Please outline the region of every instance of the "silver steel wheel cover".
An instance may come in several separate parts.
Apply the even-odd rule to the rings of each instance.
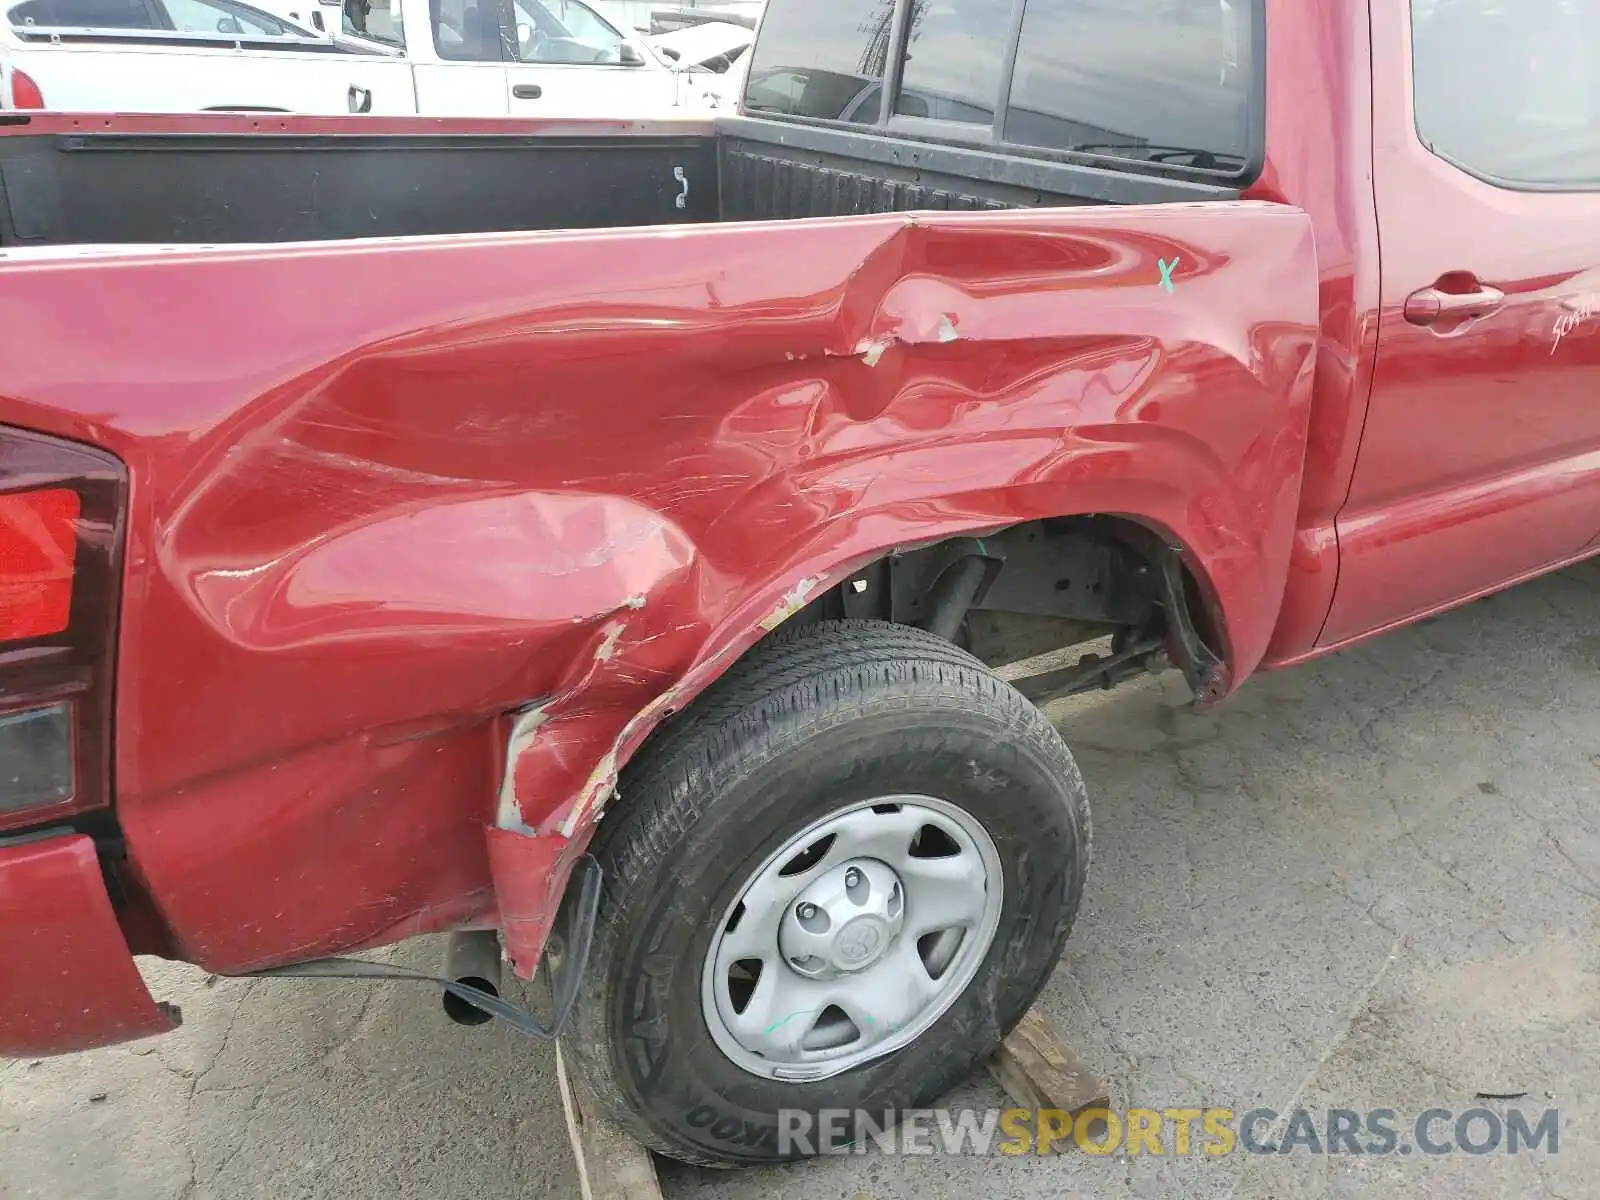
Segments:
[[[909,1044],[933,1025],[962,994],[990,949],[1003,905],[1003,876],[998,852],[979,820],[942,798],[896,794],[844,806],[792,836],[754,871],[719,921],[702,969],[702,1007],[708,1030],[721,1051],[740,1068],[764,1078],[797,1082],[824,1079],[872,1062]]]

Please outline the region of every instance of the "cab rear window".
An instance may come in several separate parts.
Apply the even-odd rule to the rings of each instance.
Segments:
[[[769,0],[763,16],[746,83],[747,109],[822,120],[872,124],[878,121],[894,6],[889,0],[876,0],[869,6],[844,0]]]
[[[1259,135],[1261,0],[870,0],[769,0],[748,73],[745,107],[751,112],[817,121],[883,126],[909,136],[1234,176],[1248,170]],[[886,82],[895,94],[883,103]]]

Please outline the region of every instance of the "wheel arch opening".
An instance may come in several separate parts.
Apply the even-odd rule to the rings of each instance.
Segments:
[[[870,619],[931,630],[969,651],[1038,703],[1083,691],[1106,689],[1143,675],[1174,669],[1181,671],[1199,703],[1210,704],[1228,691],[1230,650],[1220,604],[1196,557],[1170,533],[1134,518],[1109,514],[1043,518],[892,550],[818,588],[805,605],[754,643],[741,657],[798,627],[831,620]],[[692,702],[652,730],[651,741],[693,706]]]

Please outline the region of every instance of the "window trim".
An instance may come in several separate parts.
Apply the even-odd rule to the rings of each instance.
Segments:
[[[879,127],[890,133],[925,140],[933,140],[955,144],[970,144],[983,148],[995,149],[997,144],[992,138],[974,139],[973,134],[977,131],[991,128],[975,122],[966,122],[945,118],[923,117],[894,113]]]
[[[1425,135],[1421,127],[1416,98],[1416,5],[1414,0],[1405,0],[1407,77],[1406,82],[1407,100],[1410,106],[1410,128],[1418,146],[1432,157],[1466,175],[1498,190],[1512,193],[1600,195],[1600,176],[1588,182],[1552,182],[1512,180],[1472,166],[1438,149]]]
[[[895,0],[891,21],[890,50],[882,79],[878,118],[874,123],[820,118],[755,109],[745,109],[747,117],[864,134],[893,135],[924,142],[1157,178],[1217,184],[1242,190],[1258,180],[1265,166],[1267,75],[1269,69],[1266,32],[1267,0],[1235,0],[1250,13],[1252,74],[1247,102],[1248,132],[1244,164],[1235,171],[1217,171],[1102,154],[1053,149],[1006,141],[1002,135],[1009,110],[1013,78],[1028,0],[1013,0],[993,123],[986,125],[894,113],[901,88],[912,0]]]
[[[878,128],[887,126],[894,113],[894,106],[901,87],[911,6],[911,0],[895,0],[891,16],[889,52],[885,64],[884,76],[880,83]],[[753,43],[751,65],[753,68],[756,43]],[[756,42],[759,42],[760,30],[758,26]],[[823,122],[827,124],[837,124],[837,122]]]
[[[1026,16],[1027,0],[1014,0],[1008,27],[1006,44],[1001,66],[1001,72],[992,125],[992,142],[997,145],[1004,144],[1004,129],[1009,112],[1011,96],[1013,90],[1016,65],[1020,52],[1020,39]]]

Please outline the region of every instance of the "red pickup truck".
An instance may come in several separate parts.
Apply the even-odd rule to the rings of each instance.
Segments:
[[[456,1015],[496,1011],[546,1034],[563,1025],[574,1067],[609,1112],[651,1147],[694,1162],[780,1158],[779,1113],[925,1105],[966,1074],[1031,1004],[1074,924],[1090,855],[1086,792],[1066,746],[1035,704],[1173,666],[1207,705],[1260,669],[1299,662],[1600,551],[1600,17],[1572,0],[1033,0],[769,0],[739,113],[700,125],[466,124],[216,116],[129,119],[7,112],[0,133],[0,690],[0,1054],[54,1054],[170,1030],[180,1015],[148,994],[132,956],[159,954],[224,974],[356,972],[352,951],[451,930]],[[551,980],[551,1017],[493,1005],[502,950],[518,975]]]

